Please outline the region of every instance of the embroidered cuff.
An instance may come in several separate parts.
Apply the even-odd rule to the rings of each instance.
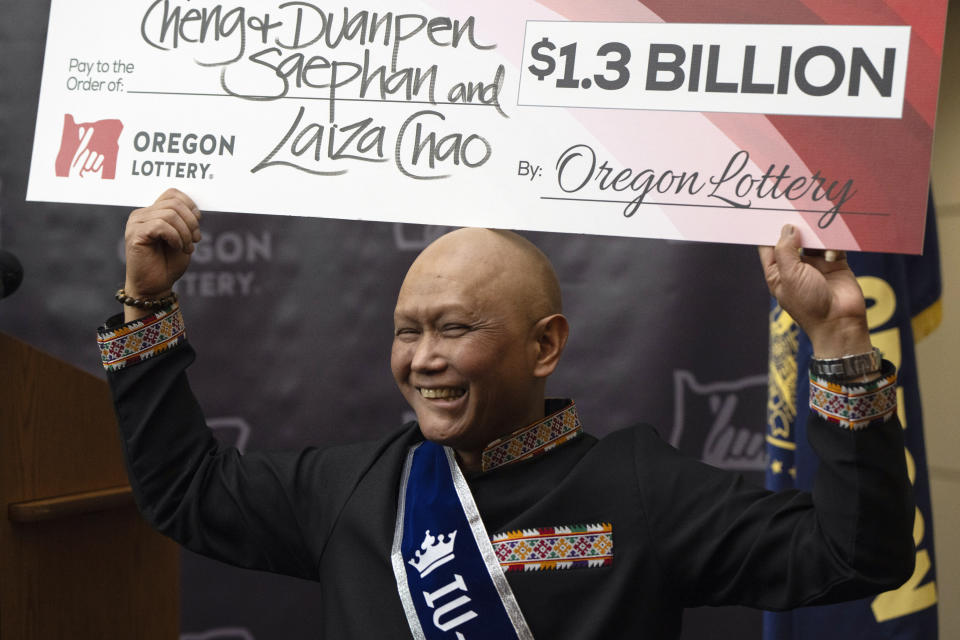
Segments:
[[[133,322],[122,325],[116,328],[102,327],[98,330],[98,343],[104,368],[109,371],[115,371],[136,363],[169,349],[186,339],[185,328],[179,305],[175,302],[173,305]]]
[[[889,361],[884,361],[879,379],[869,383],[843,385],[810,375],[810,409],[825,419],[842,427],[856,430],[864,428],[874,422],[886,421],[896,413],[897,408],[896,385],[897,376],[895,367]]]
[[[503,572],[563,569],[582,567],[599,567],[611,565],[613,558],[613,544],[612,525],[607,523],[589,525],[563,526],[519,530],[495,535],[490,539]]]

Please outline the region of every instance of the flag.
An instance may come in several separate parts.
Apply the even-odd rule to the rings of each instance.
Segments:
[[[868,302],[867,316],[873,344],[898,368],[898,416],[904,429],[907,465],[917,504],[914,528],[917,561],[913,575],[901,588],[872,597],[847,603],[798,609],[790,612],[764,612],[764,640],[848,640],[852,638],[911,640],[935,640],[937,636],[937,594],[930,490],[923,435],[915,349],[915,343],[936,329],[941,317],[939,255],[932,195],[928,199],[924,255],[920,256],[862,253],[850,253],[847,257]],[[808,367],[812,352],[810,340],[774,301],[770,316],[770,343],[767,424],[767,487],[776,490],[791,488],[811,489],[818,462],[805,437],[809,390]]]

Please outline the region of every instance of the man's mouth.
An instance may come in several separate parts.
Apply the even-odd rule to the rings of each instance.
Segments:
[[[466,389],[455,387],[438,387],[432,388],[418,387],[418,390],[423,398],[430,399],[455,399],[461,397],[466,393]]]

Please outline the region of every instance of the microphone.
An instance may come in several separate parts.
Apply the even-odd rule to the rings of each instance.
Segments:
[[[12,294],[18,288],[22,281],[23,275],[23,269],[21,264],[17,258],[11,253],[4,250],[0,250],[0,299],[4,298]]]

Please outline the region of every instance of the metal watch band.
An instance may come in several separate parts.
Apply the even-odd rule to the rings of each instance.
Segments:
[[[844,356],[840,358],[830,359],[824,359],[812,358],[810,362],[810,370],[812,375],[829,380],[839,380],[852,378],[880,372],[882,364],[882,353],[875,346],[871,352]]]

